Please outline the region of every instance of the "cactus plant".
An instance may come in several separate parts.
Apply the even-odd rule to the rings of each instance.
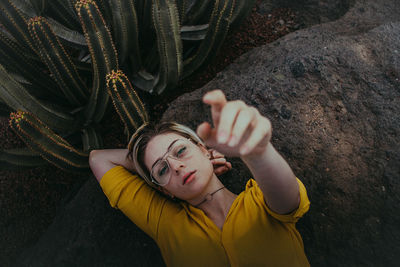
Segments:
[[[174,89],[179,82],[206,64],[216,54],[230,27],[242,20],[256,1],[226,0],[204,1],[198,0],[137,0],[0,0],[0,111],[3,115],[11,110],[10,126],[34,152],[23,149],[0,151],[0,168],[15,165],[28,167],[43,164],[44,160],[64,169],[75,171],[86,171],[88,151],[102,147],[101,135],[97,130],[111,102],[124,124],[128,138],[141,124],[149,120],[145,107],[134,88],[153,94],[159,94]],[[77,135],[81,141],[76,141]]]

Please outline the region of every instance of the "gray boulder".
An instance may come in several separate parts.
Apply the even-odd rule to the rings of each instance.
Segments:
[[[203,88],[177,98],[163,115],[163,120],[175,120],[195,128],[200,122],[210,119],[208,107],[200,102],[203,93],[216,88],[222,89],[229,99],[240,99],[259,108],[260,112],[270,118],[274,128],[272,142],[285,157],[306,186],[312,203],[310,211],[299,224],[308,257],[313,266],[395,266],[400,258],[400,214],[397,209],[400,195],[400,149],[399,145],[400,123],[400,6],[397,0],[356,0],[330,2],[347,4],[351,9],[340,19],[292,33],[273,43],[253,50],[241,57]],[[93,177],[79,191],[61,210],[52,225],[36,244],[22,253],[15,265],[21,266],[156,266],[163,265],[156,245],[118,211],[110,207]],[[225,184],[235,192],[241,192],[250,173],[238,159],[232,159],[234,170],[222,178]],[[312,10],[319,10],[327,1],[303,1]],[[344,11],[333,10],[332,18],[337,19]],[[318,8],[311,8],[313,3],[318,4]],[[331,18],[326,13],[320,17]],[[268,12],[268,4],[263,9]]]
[[[246,54],[219,74],[216,78],[201,89],[177,98],[164,114],[163,120],[174,120],[195,127],[204,120],[210,121],[209,108],[200,102],[205,92],[218,88],[224,91],[228,99],[241,99],[259,109],[261,113],[270,118],[274,129],[272,142],[283,155],[306,185],[312,203],[310,211],[299,225],[304,238],[306,251],[312,266],[396,266],[400,259],[400,213],[397,208],[400,200],[400,22],[400,6],[398,1],[357,1],[353,8],[341,19],[292,33],[271,44],[256,49]],[[235,192],[241,189],[249,176],[237,160],[233,160],[235,170],[225,177],[226,182]]]

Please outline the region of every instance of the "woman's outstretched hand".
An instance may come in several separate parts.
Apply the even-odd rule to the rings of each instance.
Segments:
[[[256,108],[246,105],[242,100],[231,101],[227,101],[224,94],[221,90],[214,90],[204,95],[203,102],[211,106],[211,111],[214,128],[209,123],[205,122],[198,126],[197,133],[205,142],[207,146],[214,148],[227,156],[233,157],[259,155],[265,151],[270,140],[272,131],[270,122],[266,117],[262,116]]]

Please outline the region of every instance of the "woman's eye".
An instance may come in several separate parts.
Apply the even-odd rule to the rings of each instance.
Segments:
[[[186,150],[186,146],[184,146],[180,148],[177,150],[177,154],[176,152],[177,157],[181,157],[183,154],[184,156],[184,154]]]
[[[163,176],[167,171],[167,167],[168,169],[167,165],[165,165],[159,170],[158,174],[159,176]]]

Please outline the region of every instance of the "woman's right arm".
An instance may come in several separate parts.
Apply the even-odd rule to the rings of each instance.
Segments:
[[[127,169],[131,171],[135,171],[132,160],[127,159],[128,149],[106,149],[102,150],[91,150],[89,157],[89,163],[90,167],[99,183],[105,173],[116,166],[122,166]]]

